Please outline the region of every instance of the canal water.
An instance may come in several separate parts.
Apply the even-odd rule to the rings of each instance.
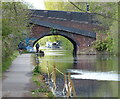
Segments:
[[[64,85],[64,75],[61,74],[64,73],[68,74],[66,73],[70,72],[71,74],[70,78],[71,77],[73,84],[77,97],[118,97],[118,85],[119,79],[120,74],[118,74],[118,60],[116,56],[98,55],[78,55],[75,57],[74,58],[70,51],[66,50],[47,50],[46,52],[45,50],[45,55],[42,57],[38,56],[39,62],[39,66],[42,73],[47,74],[48,74],[48,70],[50,75],[53,71],[53,66],[55,66],[60,72],[57,72],[56,70],[56,84],[57,88],[55,89],[59,92],[62,92]],[[61,71],[62,73],[60,73]],[[59,94],[58,96],[60,96]]]

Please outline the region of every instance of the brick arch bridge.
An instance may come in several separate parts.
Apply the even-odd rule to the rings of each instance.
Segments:
[[[96,40],[96,34],[95,30],[97,30],[102,29],[102,28],[96,25],[94,25],[93,19],[93,15],[89,13],[73,12],[60,11],[44,10],[31,10],[32,13],[30,19],[30,24],[34,25],[33,26],[31,32],[31,37],[33,37],[37,39],[34,43],[38,41],[41,38],[45,36],[52,35],[59,35],[63,36],[69,40],[73,44],[74,48],[73,54],[79,54],[82,49],[83,51],[83,49],[91,46],[92,42]],[[58,31],[55,32],[51,32],[51,28],[53,28]]]

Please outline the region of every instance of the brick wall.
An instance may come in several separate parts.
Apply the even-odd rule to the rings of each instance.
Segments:
[[[59,24],[63,26],[73,27],[74,28],[78,29],[85,30],[93,32],[96,30],[104,30],[104,28],[93,24],[82,22],[84,23],[82,23],[75,21],[62,20],[58,19],[50,18],[39,17],[35,17],[35,18],[43,21],[52,23]]]
[[[63,36],[70,40],[72,44],[73,42],[74,46],[76,46],[77,50],[76,48],[77,52],[78,53],[85,48],[89,47],[92,43],[94,40],[95,42],[95,38],[91,38],[86,36],[75,34],[70,33],[63,31],[58,31],[58,35],[62,35]],[[32,29],[32,37],[34,37],[38,39],[48,35],[52,35],[50,33],[50,29],[49,28],[36,25],[34,25]],[[75,44],[76,42],[76,45]]]

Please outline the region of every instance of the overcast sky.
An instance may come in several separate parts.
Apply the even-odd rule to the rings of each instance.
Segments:
[[[45,0],[22,0],[33,5],[35,9],[38,9],[45,10],[44,1]]]

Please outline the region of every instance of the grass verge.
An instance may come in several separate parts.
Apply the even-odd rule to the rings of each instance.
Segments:
[[[44,76],[40,74],[36,74],[32,76],[32,81],[36,84],[36,88],[33,90],[32,91],[32,96],[35,97],[54,97],[53,93],[50,91],[49,87],[45,84],[44,80]]]
[[[13,60],[19,55],[18,51],[16,51],[12,54],[14,55],[12,55],[4,61],[2,61],[2,72],[5,72],[11,65]]]

